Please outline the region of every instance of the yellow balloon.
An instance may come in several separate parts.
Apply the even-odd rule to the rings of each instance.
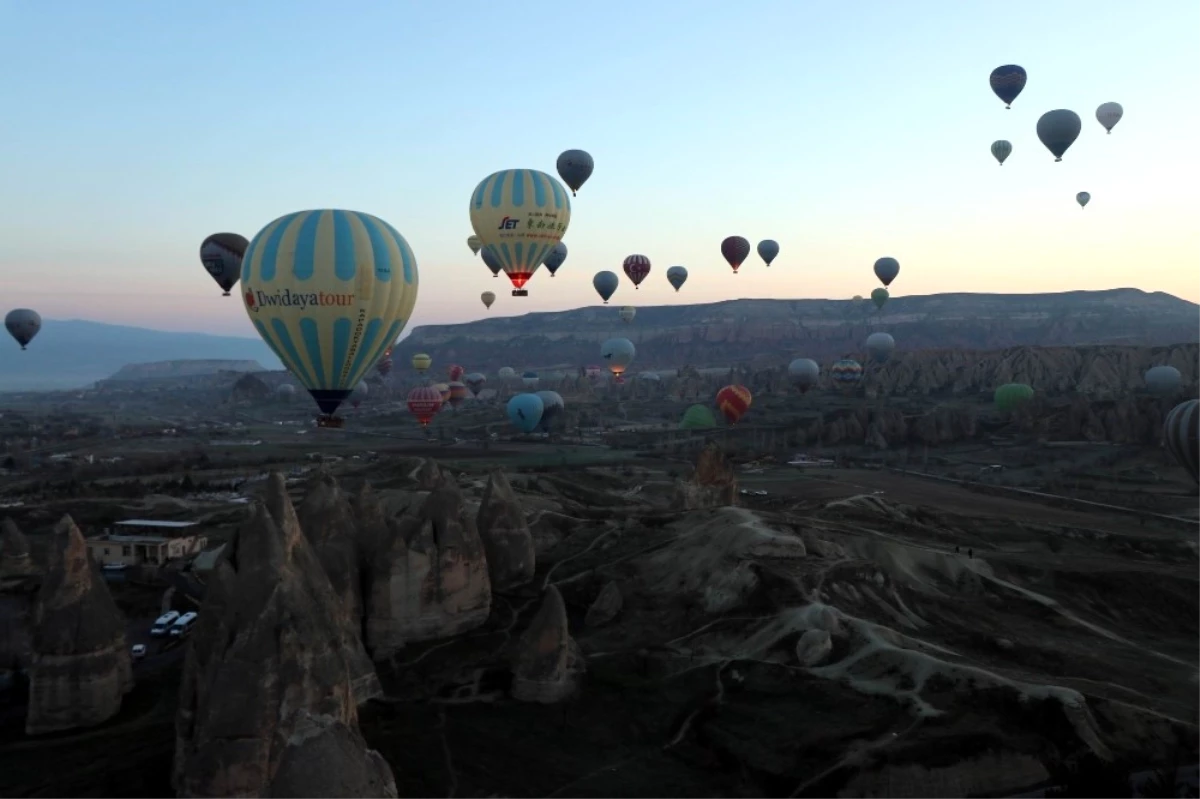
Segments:
[[[268,224],[250,242],[242,263],[243,300],[248,316],[262,338],[313,397],[324,413],[331,415],[401,334],[413,311],[418,292],[418,267],[414,254],[403,236],[383,220],[368,214],[342,210],[310,210],[285,215]]]
[[[482,242],[478,236],[472,235],[467,238],[467,246],[472,250],[473,255],[478,253],[482,246]]]
[[[561,240],[569,225],[571,213],[570,199],[565,189],[555,178],[541,171],[524,169],[509,169],[494,173],[483,180],[474,190],[470,203],[470,214],[472,226],[487,252],[499,262],[514,286],[513,296],[528,296],[524,286],[540,266],[549,252]]]
[[[632,306],[625,306],[620,309],[619,314],[620,319],[627,323],[631,323],[636,315],[636,309]]]
[[[411,362],[414,369],[419,373],[423,373],[431,367],[432,363],[432,359],[428,354],[418,353],[413,356]]]
[[[481,299],[486,308],[490,309],[496,298],[496,295],[490,291],[486,291],[481,294]]]

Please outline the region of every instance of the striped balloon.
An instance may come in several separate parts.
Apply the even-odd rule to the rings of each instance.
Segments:
[[[740,236],[729,236],[722,241],[720,248],[723,256],[732,268],[735,274],[748,256],[750,252],[750,244],[748,240]]]
[[[725,418],[731,425],[735,425],[749,409],[752,401],[752,392],[744,386],[735,384],[726,386],[718,391],[716,397],[717,406]]]
[[[398,337],[410,319],[418,294],[418,270],[415,256],[403,236],[387,223],[369,214],[342,210],[311,210],[284,215],[267,225],[251,240],[242,263],[243,300],[249,318],[264,341],[309,392],[325,414],[332,414]]]
[[[424,374],[432,365],[432,359],[428,354],[422,353],[412,355],[411,364],[418,373]]]
[[[424,428],[434,416],[443,405],[443,399],[438,389],[432,386],[420,386],[415,388],[408,394],[407,401],[408,409]]]
[[[443,403],[446,403],[450,397],[450,386],[446,383],[437,383],[433,384],[433,388],[438,391]]]
[[[451,364],[446,371],[450,382],[452,382],[460,380],[465,371],[463,366],[456,364]]]
[[[448,384],[449,392],[448,401],[452,407],[456,409],[460,405],[468,398],[468,389],[465,384],[459,381],[454,381]]]
[[[830,367],[829,374],[834,383],[843,388],[853,388],[861,382],[863,375],[863,368],[860,363],[852,359],[840,359]]]
[[[570,200],[565,189],[556,179],[541,171],[525,169],[510,169],[492,173],[474,189],[470,203],[470,216],[473,229],[483,244],[483,251],[498,261],[514,286],[513,296],[527,296],[528,292],[523,288],[567,230],[571,215]]]
[[[1200,400],[1188,400],[1176,406],[1168,413],[1163,426],[1163,444],[1180,465],[1184,467],[1195,481],[1200,482]]]
[[[640,284],[651,271],[651,263],[649,257],[639,254],[633,254],[626,257],[623,262],[623,269],[625,273],[635,285],[635,290]]]

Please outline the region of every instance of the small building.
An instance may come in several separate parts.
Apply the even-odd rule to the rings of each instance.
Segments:
[[[114,534],[101,535],[86,539],[90,555],[95,561],[103,566],[112,565],[163,565],[170,561],[190,556],[202,551],[207,545],[207,538],[202,535],[169,537],[154,535]]]

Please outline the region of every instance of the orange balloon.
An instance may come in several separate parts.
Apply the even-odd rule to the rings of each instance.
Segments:
[[[716,396],[718,408],[730,424],[736,424],[748,410],[752,401],[752,394],[749,389],[741,385],[729,385],[719,390]]]

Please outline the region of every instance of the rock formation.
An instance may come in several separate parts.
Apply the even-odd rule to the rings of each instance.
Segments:
[[[614,581],[609,581],[601,590],[587,611],[585,618],[585,625],[588,629],[602,626],[612,621],[621,611],[623,604],[623,597],[619,585]]]
[[[489,576],[493,591],[503,591],[525,584],[533,577],[535,566],[534,544],[523,510],[507,478],[502,471],[494,470],[490,473],[477,516],[477,528],[485,549]]]
[[[583,668],[583,660],[575,643],[569,634],[565,604],[557,588],[552,585],[546,589],[542,605],[517,643],[513,661],[514,678],[511,691],[514,698],[521,701],[549,704],[560,701],[575,691],[577,674]]]
[[[444,481],[413,511],[387,523],[392,530],[370,558],[365,600],[367,644],[376,660],[390,655],[407,643],[451,636],[475,628],[486,621],[491,608],[491,589],[484,547],[460,490],[453,481]]]
[[[397,795],[392,774],[380,757],[368,749],[357,732],[357,705],[380,693],[379,682],[357,636],[348,628],[329,581],[300,526],[280,474],[269,477],[265,504],[256,506],[251,518],[237,531],[213,569],[206,598],[188,646],[180,693],[174,771],[174,784],[180,796],[330,796]]]
[[[699,454],[694,473],[689,480],[676,482],[671,503],[672,510],[690,510],[735,505],[737,493],[737,481],[731,466],[717,445],[710,443]]]
[[[363,612],[362,605],[357,522],[348,499],[333,476],[328,471],[321,471],[310,483],[308,492],[296,510],[300,525],[325,571],[347,617],[358,631]]]
[[[25,732],[30,735],[100,724],[118,713],[124,696],[133,686],[132,666],[125,633],[125,622],[89,554],[82,534],[68,515],[55,526],[49,566],[33,608],[32,661],[29,670],[30,690]]]
[[[6,518],[0,526],[0,579],[29,576],[37,572],[33,562],[29,543],[13,521]]]

